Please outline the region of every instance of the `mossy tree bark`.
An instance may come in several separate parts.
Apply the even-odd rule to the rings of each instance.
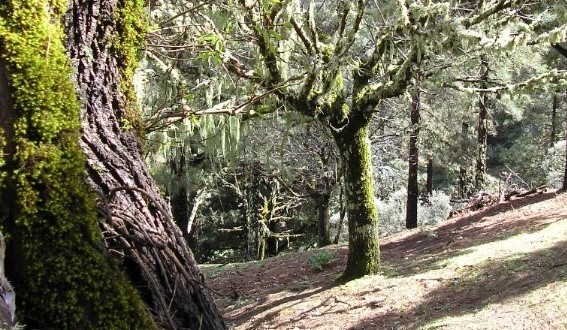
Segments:
[[[346,268],[340,279],[346,281],[378,272],[380,264],[379,235],[378,214],[374,199],[371,153],[368,135],[368,128],[371,116],[360,111],[350,117],[348,125],[339,130],[334,130],[333,134],[344,166],[344,180],[346,205],[348,217],[349,247]]]
[[[57,23],[66,8],[50,1],[14,1],[3,1],[0,5],[0,110],[2,156],[0,160],[0,223],[9,237],[7,252],[6,271],[18,294],[18,314],[21,321],[31,328],[64,329],[152,329],[156,327],[139,295],[104,249],[96,219],[93,197],[84,185],[84,159],[79,144],[80,130],[79,105],[74,94],[74,87],[69,79],[70,71],[62,42],[62,29]]]
[[[144,38],[141,17],[145,17],[143,1],[133,0],[95,0],[87,2],[72,0],[66,19],[67,50],[72,63],[76,70],[73,76],[82,105],[81,111],[82,131],[81,147],[87,158],[88,183],[100,194],[99,211],[107,219],[101,223],[105,234],[107,247],[123,260],[130,277],[138,286],[160,325],[166,328],[210,329],[225,329],[225,325],[183,236],[173,221],[170,209],[151,177],[142,156],[136,132],[131,128],[136,126],[136,111],[128,97],[130,76],[136,63],[138,48]]]

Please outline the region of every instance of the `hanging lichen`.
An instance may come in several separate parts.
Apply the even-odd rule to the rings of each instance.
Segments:
[[[18,310],[28,322],[45,328],[68,329],[140,329],[155,328],[149,314],[135,290],[129,285],[114,263],[104,255],[94,211],[94,198],[88,192],[84,184],[84,159],[79,145],[80,131],[79,106],[74,87],[70,80],[71,72],[63,43],[64,34],[60,24],[63,14],[67,9],[67,1],[30,0],[13,0],[0,3],[0,56],[6,60],[14,110],[17,115],[13,140],[4,142],[13,145],[14,154],[3,160],[2,177],[6,177],[0,189],[1,224],[10,235],[7,272],[16,289],[19,301]]]

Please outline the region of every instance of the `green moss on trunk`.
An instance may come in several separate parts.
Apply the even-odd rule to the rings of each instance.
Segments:
[[[346,268],[341,278],[345,281],[377,273],[380,266],[380,259],[378,223],[378,215],[374,199],[371,153],[368,132],[369,119],[365,118],[352,116],[348,125],[340,131],[334,131],[334,135],[344,166],[344,176],[348,218],[349,240],[349,249]]]
[[[118,63],[121,63],[121,91],[125,98],[124,114],[122,118],[122,125],[127,129],[133,129],[139,136],[143,136],[145,128],[141,114],[136,101],[136,93],[132,81],[135,72],[138,67],[141,51],[146,41],[146,36],[148,23],[146,9],[144,7],[146,0],[119,0],[116,12],[117,31],[116,38],[113,43],[118,55]]]
[[[137,293],[114,264],[104,253],[96,220],[94,200],[84,184],[84,159],[79,145],[80,133],[79,104],[70,78],[71,73],[63,44],[64,35],[61,27],[62,15],[67,9],[67,1],[30,0],[11,0],[0,3],[0,56],[6,60],[15,116],[15,134],[12,141],[6,141],[15,151],[4,159],[6,165],[0,169],[5,178],[0,189],[0,198],[3,202],[0,220],[9,237],[7,272],[18,294],[18,311],[24,322],[44,328],[69,329],[141,329],[156,328]]]

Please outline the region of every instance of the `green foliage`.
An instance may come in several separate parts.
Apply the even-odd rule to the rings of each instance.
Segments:
[[[308,258],[308,262],[311,267],[319,271],[323,271],[325,267],[329,265],[335,258],[336,257],[336,253],[331,252],[325,249],[322,249],[315,253],[311,253]]]
[[[103,254],[94,206],[94,198],[88,191],[84,183],[85,160],[79,145],[80,133],[79,105],[73,84],[70,80],[71,72],[63,44],[64,36],[60,21],[67,8],[67,1],[12,1],[4,1],[0,6],[0,51],[7,62],[16,118],[14,141],[5,141],[15,146],[15,153],[2,170],[5,179],[0,192],[2,203],[1,223],[10,236],[8,273],[17,290],[19,303],[18,309],[23,315],[42,327],[64,329],[146,329],[156,327],[140,298],[115,265]]]

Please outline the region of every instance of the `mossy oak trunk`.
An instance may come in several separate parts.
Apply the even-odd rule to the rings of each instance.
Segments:
[[[349,247],[346,269],[341,278],[345,281],[376,273],[379,269],[380,261],[378,215],[375,203],[374,197],[370,142],[368,136],[369,117],[362,115],[352,116],[348,125],[339,130],[332,131],[338,147],[344,167],[344,179],[346,203],[348,217]]]

